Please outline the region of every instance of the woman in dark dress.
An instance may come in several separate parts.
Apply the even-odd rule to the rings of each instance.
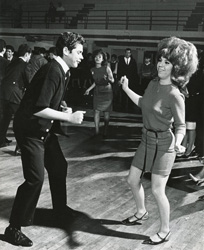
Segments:
[[[94,89],[93,107],[94,111],[95,133],[97,135],[99,134],[100,114],[101,111],[104,112],[104,137],[108,136],[107,135],[107,131],[110,118],[110,111],[112,111],[112,105],[113,95],[111,83],[115,82],[114,81],[114,78],[112,72],[110,68],[107,64],[106,54],[100,49],[93,52],[94,62],[95,60],[95,65],[96,66],[91,69],[92,76],[94,81],[92,85],[86,90],[85,95],[88,95],[91,90]]]

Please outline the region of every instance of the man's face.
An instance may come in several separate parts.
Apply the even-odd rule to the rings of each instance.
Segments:
[[[79,63],[80,63],[83,58],[83,45],[79,44],[76,44],[76,47],[70,52],[71,51],[67,51],[67,55],[64,58],[65,62],[67,63],[68,67],[73,68],[77,68]]]
[[[145,64],[149,64],[151,60],[150,58],[145,58]]]
[[[125,57],[127,58],[131,57],[131,51],[127,50],[125,53]]]
[[[7,49],[6,52],[7,59],[12,59],[13,57],[14,51],[13,53],[11,49]]]
[[[49,54],[49,58],[52,59],[54,58],[54,54],[50,52]]]

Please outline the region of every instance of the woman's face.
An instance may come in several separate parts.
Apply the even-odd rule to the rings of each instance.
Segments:
[[[101,64],[103,61],[103,55],[101,54],[97,54],[99,55],[96,55],[94,59],[95,59],[95,63],[97,64]]]
[[[171,74],[173,66],[166,58],[162,57],[160,58],[159,59],[157,65],[157,69],[159,78],[164,80],[165,79],[169,79],[171,76]]]

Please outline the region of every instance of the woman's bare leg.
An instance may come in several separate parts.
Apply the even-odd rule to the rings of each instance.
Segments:
[[[128,184],[130,185],[133,196],[136,203],[137,210],[136,213],[137,218],[141,218],[145,213],[146,212],[145,203],[145,198],[144,189],[142,185],[140,177],[142,171],[139,169],[133,166],[131,166],[128,178]],[[135,217],[133,216],[129,218],[129,221],[134,221],[135,219]]]
[[[100,118],[100,111],[96,110],[95,109],[94,116],[95,130],[95,134],[98,135],[99,133]]]
[[[168,199],[165,192],[166,184],[168,180],[169,176],[170,175],[161,176],[163,175],[152,174],[152,192],[155,198],[159,210],[160,220],[160,227],[158,232],[161,237],[163,238],[167,235],[170,230],[169,228],[170,216],[170,207]],[[150,238],[152,239],[152,240],[156,242],[161,240],[156,234]]]

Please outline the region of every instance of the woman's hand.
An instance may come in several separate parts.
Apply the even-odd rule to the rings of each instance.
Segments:
[[[62,112],[68,113],[71,114],[72,112],[72,108],[61,105],[60,107],[62,108]]]
[[[120,81],[119,81],[122,86],[122,87],[125,92],[128,88],[128,85],[129,81],[127,77],[126,76],[122,76],[124,77],[121,77]]]
[[[109,79],[108,80],[108,75],[104,74],[106,75],[103,76],[104,80],[108,81]]]
[[[89,95],[89,90],[87,89],[84,94],[85,95]]]
[[[184,154],[186,150],[186,148],[184,146],[180,145],[175,145],[175,149],[177,156],[180,156]]]
[[[66,102],[64,101],[65,100],[61,101],[61,103],[60,107],[62,108],[62,112],[69,113],[71,114],[72,112],[72,108],[68,107]]]

